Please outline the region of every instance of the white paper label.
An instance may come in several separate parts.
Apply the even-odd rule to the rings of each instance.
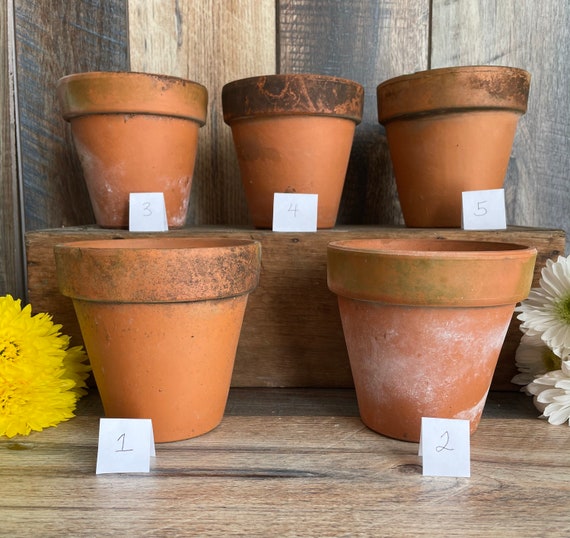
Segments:
[[[317,228],[318,198],[318,194],[280,193],[274,193],[273,218],[272,230],[278,232],[315,232]]]
[[[160,232],[168,230],[167,217],[163,192],[152,192],[150,193],[130,193],[129,208],[129,230],[136,232],[151,232],[155,231]]]
[[[150,472],[150,456],[155,457],[155,446],[151,419],[129,419],[101,418],[100,422],[96,474],[116,473]]]
[[[423,476],[470,477],[470,420],[433,418],[423,417],[421,423],[421,429],[419,449],[418,453],[422,458]]]
[[[506,215],[504,189],[494,189],[492,190],[466,191],[462,193],[462,226],[464,230],[499,230],[506,229]]]

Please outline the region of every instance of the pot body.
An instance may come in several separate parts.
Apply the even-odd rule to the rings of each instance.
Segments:
[[[419,441],[422,417],[469,419],[472,433],[477,429],[499,355],[516,303],[529,294],[537,250],[510,244],[435,240],[357,240],[330,243],[328,253],[328,287],[338,295],[339,308],[362,420],[370,428],[384,435],[407,441]]]
[[[63,116],[70,124],[75,147],[81,163],[97,224],[107,228],[128,228],[129,196],[131,192],[164,192],[168,227],[182,227],[186,220],[198,142],[198,131],[206,120],[207,93],[205,88],[196,83],[173,77],[140,73],[94,73],[73,74],[59,80],[57,90]]]
[[[251,220],[256,228],[271,228],[273,217],[273,198],[275,193],[305,193],[318,195],[317,228],[331,228],[335,225],[350,155],[356,125],[362,118],[363,88],[355,82],[321,75],[272,75],[235,81],[224,86],[222,94],[225,121],[230,125]]]
[[[186,239],[136,239],[76,242],[55,246],[55,252],[59,283],[62,293],[72,298],[84,341],[107,417],[152,418],[156,442],[166,442],[194,437],[214,429],[222,419],[227,399],[236,351],[249,292],[257,285],[260,266],[260,245],[253,241]]]
[[[497,189],[503,187],[519,117],[526,111],[531,75],[520,69],[492,66],[472,66],[429,70],[388,80],[377,87],[379,121],[384,124],[395,175],[399,198],[406,225],[412,227],[461,227],[462,191]]]

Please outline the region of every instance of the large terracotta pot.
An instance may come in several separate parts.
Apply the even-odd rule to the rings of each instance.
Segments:
[[[347,169],[356,125],[361,121],[364,95],[362,86],[352,81],[330,76],[306,74],[282,74],[255,77],[234,81],[225,85],[222,91],[223,118],[231,128],[251,220],[256,228],[272,228],[274,193],[301,193],[318,194],[317,228],[331,228],[335,225]]]
[[[182,227],[186,220],[197,149],[199,128],[206,122],[207,102],[207,90],[200,84],[179,78],[162,75],[128,72],[89,72],[70,75],[59,79],[57,86],[57,94],[64,119],[70,122],[73,139],[83,170],[97,224],[107,228],[126,228],[129,224],[129,195],[133,192],[164,192],[168,227]]]
[[[378,118],[385,128],[401,206],[406,225],[410,227],[461,227],[462,191],[498,189],[503,187],[519,117],[526,112],[530,83],[530,74],[522,69],[496,66],[470,66],[435,69],[398,77],[385,81],[377,87]]]
[[[487,242],[432,240],[363,239],[332,242],[328,247],[328,286],[338,297],[339,308],[362,420],[370,428],[387,436],[410,441],[419,441],[421,417],[470,419],[471,433],[477,428],[501,348],[516,304],[529,294],[537,250],[517,245]]]
[[[55,252],[58,279],[61,292],[72,299],[105,411],[107,417],[152,418],[156,442],[172,441],[198,436],[216,427],[222,418],[227,398],[237,346],[248,295],[257,286],[260,269],[260,243],[247,240],[173,238],[82,241],[56,245]]]

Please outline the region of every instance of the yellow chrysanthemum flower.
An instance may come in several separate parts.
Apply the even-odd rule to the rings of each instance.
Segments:
[[[70,338],[60,333],[61,325],[54,324],[48,314],[43,313],[32,316],[31,305],[21,308],[21,302],[7,295],[0,298],[0,435],[11,437],[18,435],[28,435],[32,430],[39,431],[73,417],[77,401],[86,391],[86,381],[90,368],[86,361],[86,354],[80,346],[68,349]]]

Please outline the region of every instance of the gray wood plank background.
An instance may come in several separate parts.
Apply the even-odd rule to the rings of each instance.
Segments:
[[[350,78],[364,84],[366,95],[364,122],[358,127],[340,210],[339,224],[398,224],[402,221],[384,133],[376,118],[376,85],[390,77],[425,68],[480,63],[512,65],[528,69],[533,76],[528,114],[521,118],[506,182],[508,223],[570,230],[570,195],[568,185],[570,158],[570,73],[570,2],[555,0],[364,0],[356,3],[339,0],[275,0],[275,35],[269,38],[271,0],[256,5],[253,1],[196,0],[190,3],[167,0],[8,0],[0,10],[0,28],[2,45],[0,97],[3,105],[0,115],[2,146],[0,228],[1,238],[0,291],[21,295],[24,267],[17,250],[21,240],[17,211],[21,200],[24,208],[24,229],[29,230],[93,223],[93,215],[66,123],[60,118],[53,89],[58,78],[68,73],[95,69],[114,70],[128,69],[134,58],[138,68],[185,69],[185,73],[211,79],[213,127],[203,133],[206,149],[197,168],[202,176],[188,224],[247,225],[232,147],[220,119],[219,87],[228,77],[249,76],[251,70],[274,65],[279,72],[318,72]],[[13,98],[9,81],[17,82],[19,124],[12,130],[6,106]],[[18,194],[14,170],[16,146],[13,130],[19,135],[23,192]],[[14,9],[15,39],[8,43],[6,5]],[[7,45],[13,46],[17,57],[14,73],[7,66]],[[257,55],[274,56],[276,61],[253,62]],[[247,37],[236,45],[240,32]]]

